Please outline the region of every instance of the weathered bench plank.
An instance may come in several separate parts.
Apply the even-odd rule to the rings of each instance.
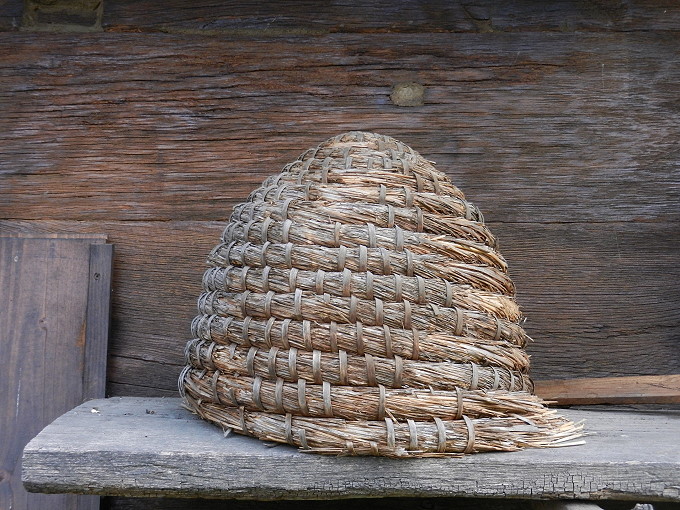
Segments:
[[[473,455],[460,459],[428,459],[398,460],[381,458],[329,457],[305,454],[287,446],[267,447],[263,442],[232,434],[225,438],[220,430],[182,410],[178,398],[122,398],[90,401],[62,416],[38,435],[24,450],[23,479],[28,490],[39,492],[72,492],[107,495],[201,497],[240,499],[328,499],[348,497],[435,496],[591,499],[680,500],[680,412],[564,411],[572,419],[585,420],[589,436],[586,445],[557,449]]]

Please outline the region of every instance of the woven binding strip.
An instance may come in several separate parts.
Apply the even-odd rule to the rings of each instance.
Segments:
[[[529,339],[520,324],[522,319],[505,262],[480,212],[447,177],[411,148],[388,136],[349,131],[308,150],[250,194],[246,202],[236,207],[218,245],[210,253],[192,331],[194,338],[186,344],[187,364],[178,381],[186,407],[226,430],[300,447],[304,451],[338,455],[439,456],[580,444],[581,428],[548,409],[533,392],[525,346]]]

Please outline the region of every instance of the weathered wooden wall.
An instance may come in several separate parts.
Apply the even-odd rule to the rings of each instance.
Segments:
[[[199,2],[187,9],[184,2],[106,2],[101,33],[38,33],[16,29],[21,20],[16,1],[3,1],[0,17],[0,232],[104,232],[116,246],[112,338],[109,349],[108,393],[112,395],[173,395],[207,253],[215,245],[232,208],[266,177],[305,150],[330,136],[351,129],[373,130],[397,137],[437,163],[483,212],[507,257],[532,337],[533,374],[536,379],[680,373],[680,26],[680,8],[676,2],[506,2],[374,2],[369,5],[305,2]],[[411,108],[395,106],[389,98],[393,85],[412,80],[425,86],[425,105]]]

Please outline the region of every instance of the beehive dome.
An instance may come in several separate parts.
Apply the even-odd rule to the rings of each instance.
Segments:
[[[503,257],[481,214],[445,174],[411,148],[390,137],[366,132],[349,132],[330,139],[304,153],[252,193],[246,202],[236,206],[219,244],[210,253],[192,333],[186,348],[187,365],[180,376],[180,391],[188,408],[223,428],[265,440],[288,443],[317,453],[396,456],[436,456],[572,444],[581,428],[558,415],[532,394],[528,357],[524,349],[528,337],[520,325],[521,316]]]

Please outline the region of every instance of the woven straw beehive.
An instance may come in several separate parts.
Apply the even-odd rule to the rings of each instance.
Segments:
[[[397,456],[433,456],[573,444],[582,429],[548,409],[532,392],[524,330],[505,262],[478,209],[433,164],[396,139],[371,133],[352,132],[339,135],[302,154],[235,208],[221,241],[210,254],[192,332],[195,338],[186,345],[187,366],[180,376],[180,390],[188,408],[221,427],[269,441],[285,442],[318,453]]]

